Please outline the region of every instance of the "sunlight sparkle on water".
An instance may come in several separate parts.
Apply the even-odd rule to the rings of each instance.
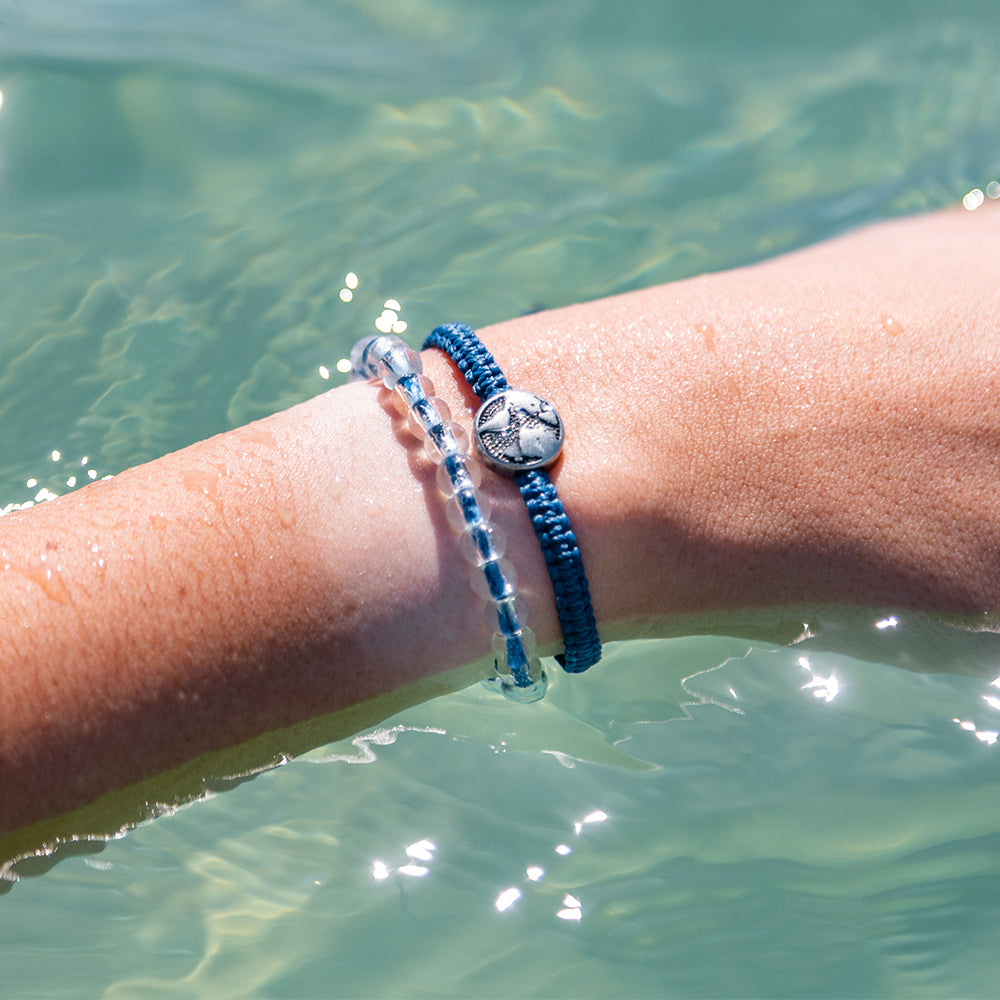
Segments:
[[[609,817],[603,810],[597,809],[588,814],[581,820],[574,823],[574,832],[579,835],[585,825],[589,824],[605,822]]]
[[[563,907],[555,913],[559,919],[577,921],[582,920],[582,903],[574,896],[567,893],[563,900]]]
[[[962,203],[965,208],[970,211],[977,209],[984,203],[985,197],[983,191],[978,188],[974,188],[967,193],[962,199]]]
[[[956,717],[951,720],[960,727],[963,731],[970,732],[981,742],[989,746],[995,745],[1000,737],[1000,731],[993,730],[979,729],[974,721],[968,720],[962,720]]]
[[[432,861],[436,845],[425,838],[406,847],[405,852],[408,857],[423,861]]]
[[[835,700],[840,690],[840,684],[838,678],[832,673],[827,677],[813,674],[811,666],[807,657],[798,657],[798,664],[810,673],[811,679],[801,686],[800,690],[811,690],[814,697],[829,703]]]
[[[424,877],[429,873],[429,869],[427,867],[418,865],[404,865],[397,869],[398,873],[413,877]]]
[[[511,887],[502,891],[498,896],[495,902],[495,907],[499,912],[503,912],[509,909],[521,896],[521,890],[515,887]]]

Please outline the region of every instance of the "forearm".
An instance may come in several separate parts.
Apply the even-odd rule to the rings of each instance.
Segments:
[[[997,481],[998,387],[992,334],[1000,308],[990,266],[997,241],[994,219],[931,217],[883,227],[764,265],[529,317],[481,331],[513,385],[528,387],[558,404],[568,431],[564,456],[553,474],[582,550],[604,639],[684,626],[709,631],[728,613],[803,603],[887,604],[972,613],[1000,605]],[[3,590],[0,725],[0,830],[66,808],[199,754],[317,714],[339,709],[487,655],[490,635],[434,486],[433,470],[371,385],[349,386],[56,501],[0,519],[0,586]],[[509,482],[487,475],[486,482],[542,646],[559,644],[551,590],[520,496]],[[471,399],[447,359],[430,351],[424,361],[439,393],[467,425]]]
[[[493,347],[509,338],[526,381],[546,378],[544,389],[561,402],[569,428],[577,427],[559,482],[598,586],[598,616],[610,633],[612,624],[630,622],[626,635],[682,615],[691,623],[750,608],[832,603],[977,614],[1000,606],[1000,289],[994,273],[1000,238],[1000,211],[957,211],[885,224],[746,269],[702,277],[522,320],[486,332]]]

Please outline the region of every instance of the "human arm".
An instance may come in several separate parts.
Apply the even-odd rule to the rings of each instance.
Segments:
[[[1000,607],[1000,379],[995,348],[1000,303],[993,271],[1000,217],[985,210],[889,223],[760,265],[511,321],[480,331],[510,380],[556,402],[568,430],[564,456],[553,475],[583,551],[599,625],[605,640],[679,630],[719,632],[764,610],[804,604],[886,605],[974,615]],[[56,813],[201,754],[307,718],[421,685],[488,654],[489,633],[422,453],[394,420],[371,385],[351,385],[44,505],[0,518],[0,831]],[[486,482],[542,646],[557,649],[559,639],[549,583],[519,495],[509,482],[488,475]],[[472,400],[446,358],[428,351],[424,363],[438,390],[464,423]]]

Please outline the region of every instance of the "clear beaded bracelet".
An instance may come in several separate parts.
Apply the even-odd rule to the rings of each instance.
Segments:
[[[453,422],[447,403],[436,397],[433,383],[424,375],[420,356],[397,336],[383,335],[361,339],[351,351],[351,380],[379,380],[392,394],[397,410],[408,419],[409,430],[421,441],[428,457],[437,467],[437,485],[444,496],[447,521],[460,537],[460,551],[474,569],[470,580],[473,590],[487,602],[487,618],[493,630],[494,676],[489,679],[510,699],[520,702],[534,702],[544,697],[548,681],[536,651],[535,636],[526,625],[526,607],[516,590],[516,575],[509,561],[503,558],[506,540],[500,528],[490,522],[488,499],[478,491],[483,473],[470,454],[468,436],[461,426]]]

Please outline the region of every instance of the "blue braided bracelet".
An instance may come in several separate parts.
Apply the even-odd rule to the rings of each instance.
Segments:
[[[475,416],[474,439],[479,456],[490,468],[512,475],[525,501],[552,582],[565,651],[555,658],[567,672],[582,672],[601,659],[601,646],[581,554],[568,518],[545,467],[555,460],[562,445],[563,427],[553,405],[535,395],[511,389],[497,363],[471,328],[458,322],[439,326],[424,340],[423,349],[437,347],[450,356],[483,404]]]

